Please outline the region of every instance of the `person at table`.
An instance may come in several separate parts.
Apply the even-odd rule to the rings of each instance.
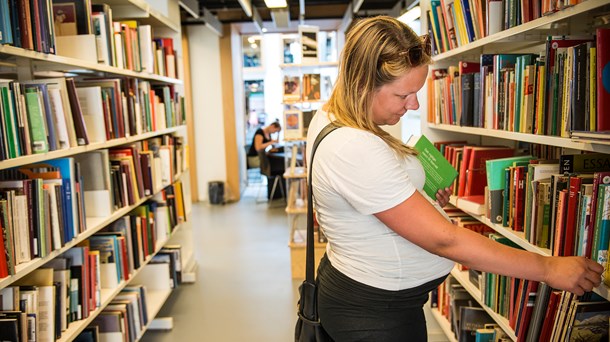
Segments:
[[[258,151],[264,151],[267,147],[278,143],[278,140],[271,138],[271,134],[278,133],[281,129],[281,125],[276,120],[269,125],[265,127],[259,129],[255,132],[250,149],[247,156],[258,156]]]

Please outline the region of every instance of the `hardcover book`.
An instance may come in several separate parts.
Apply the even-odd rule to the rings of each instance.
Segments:
[[[413,136],[408,140],[407,145],[413,147],[418,153],[417,157],[424,169],[426,176],[424,191],[431,199],[436,199],[436,194],[439,189],[450,187],[457,175],[457,171],[453,167],[425,136]]]

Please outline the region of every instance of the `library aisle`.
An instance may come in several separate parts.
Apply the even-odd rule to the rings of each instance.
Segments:
[[[194,284],[183,284],[173,293],[158,317],[174,317],[174,328],[171,332],[155,331],[147,332],[143,338],[144,342],[185,341],[220,342],[249,341],[284,342],[293,340],[297,296],[296,290],[301,281],[292,281],[288,243],[288,227],[284,207],[269,208],[266,202],[256,203],[257,189],[250,188],[240,202],[221,206],[198,203],[193,204],[192,216],[195,257],[198,263],[197,280]]]

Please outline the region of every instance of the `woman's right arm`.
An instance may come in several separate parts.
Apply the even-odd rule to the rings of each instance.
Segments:
[[[510,247],[496,242],[472,231],[455,226],[449,222],[419,193],[415,192],[412,196],[393,208],[374,214],[379,220],[405,238],[428,251],[435,254],[455,261],[477,270],[537,281],[543,281],[551,287],[569,291],[581,296],[585,291],[589,291],[600,285],[603,266],[591,260],[581,257],[547,257],[534,253]]]

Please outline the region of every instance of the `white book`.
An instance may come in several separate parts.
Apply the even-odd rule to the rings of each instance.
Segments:
[[[166,64],[167,76],[171,78],[177,78],[176,71],[176,62],[175,55],[167,55],[166,58]]]
[[[487,15],[487,36],[492,35],[499,32],[503,30],[503,26],[504,20],[503,21],[504,8],[502,0],[491,0],[486,4],[488,4]]]
[[[68,132],[61,91],[58,85],[54,84],[50,84],[48,87],[48,92],[51,106],[51,110],[53,115],[54,123],[56,130],[56,136],[58,140],[58,149],[65,149],[70,148],[70,138]]]
[[[61,179],[57,180],[45,180],[44,183],[49,185],[47,192],[49,200],[50,218],[51,226],[52,250],[61,249],[62,245],[60,230],[61,229],[59,221],[59,212],[57,203],[56,186],[58,180],[61,184]]]
[[[109,59],[110,54],[108,50],[108,41],[109,37],[107,36],[106,17],[104,13],[96,13],[91,16],[93,28],[96,39],[97,57],[98,63],[110,65],[111,61]]]
[[[159,100],[158,96],[155,101],[155,119],[156,129],[157,131],[162,130],[167,128],[165,112],[166,111],[164,103],[159,101]]]
[[[37,323],[37,341],[42,342],[55,342],[55,316],[54,312],[55,308],[55,286],[38,286],[38,300],[37,304],[38,308]]]
[[[158,242],[165,242],[169,236],[169,218],[167,208],[166,206],[156,207],[155,213],[156,237]]]
[[[119,283],[116,263],[101,263],[99,264],[101,283],[101,287],[107,289],[112,289],[117,287]]]
[[[103,103],[101,87],[97,86],[91,87],[79,87],[76,89],[87,131],[90,142],[106,142],[106,136]]]
[[[157,72],[159,75],[166,76],[166,71],[164,54],[162,49],[156,49]]]
[[[115,66],[122,69],[125,69],[125,63],[123,45],[121,34],[120,23],[118,23],[118,30],[117,29],[116,25],[117,23],[115,23],[114,32],[115,30],[114,37],[114,44],[115,50],[116,64]]]
[[[143,72],[154,73],[154,60],[152,38],[152,27],[149,25],[140,25],[138,29],[139,31],[139,41],[141,57],[142,70]]]
[[[122,332],[108,332],[104,333],[99,333],[99,342],[122,342],[124,341]]]
[[[18,310],[19,306],[19,287],[15,286],[10,286],[0,290],[0,311],[13,311]]]
[[[30,261],[32,257],[30,249],[30,237],[28,225],[28,207],[26,195],[14,195],[13,217],[13,221],[15,229],[15,234],[12,236],[19,238],[19,244],[17,248],[16,254],[18,262],[19,263]],[[37,253],[38,242],[34,240],[34,246],[35,250],[34,253]]]
[[[161,175],[161,181],[163,187],[171,185],[173,178],[173,174],[170,148],[167,146],[161,146],[159,150],[159,154],[161,163],[161,169],[160,167]]]

